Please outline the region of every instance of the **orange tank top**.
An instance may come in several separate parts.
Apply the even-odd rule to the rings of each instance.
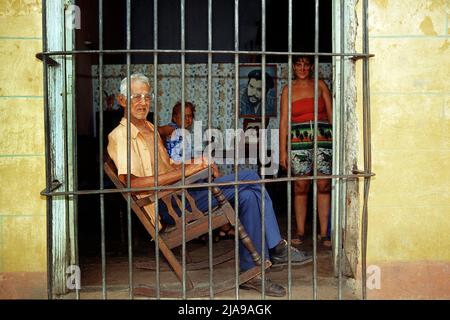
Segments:
[[[293,123],[299,123],[303,122],[314,121],[314,96],[309,98],[305,98],[297,100],[292,103],[292,116],[291,118]],[[322,96],[318,98],[318,121],[328,121],[328,119],[324,100]]]

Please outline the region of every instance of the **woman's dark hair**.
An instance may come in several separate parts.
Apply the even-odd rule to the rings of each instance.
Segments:
[[[292,63],[294,64],[299,61],[303,59],[303,60],[307,60],[311,65],[314,65],[314,57],[309,55],[295,55],[294,57],[293,55],[293,59]]]
[[[181,105],[182,107],[181,101],[178,101],[174,106],[172,110],[172,119],[181,112]],[[186,101],[185,104],[185,108],[188,108],[188,106],[191,110],[194,118],[195,114],[195,107],[193,104],[193,103]]]
[[[309,55],[295,55],[292,60],[293,66],[293,68],[295,64],[301,60],[306,60],[312,67],[314,64],[314,57]],[[296,75],[294,73],[293,78],[294,79],[296,79]],[[312,76],[310,72],[310,77]]]

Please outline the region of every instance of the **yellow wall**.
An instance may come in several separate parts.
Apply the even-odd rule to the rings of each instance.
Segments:
[[[450,32],[448,23],[449,1],[443,0],[428,1],[424,0],[371,0],[369,4],[369,50],[376,56],[370,60],[372,134],[372,153],[373,171],[377,174],[371,184],[369,206],[368,261],[450,261],[450,79],[449,75],[450,65]],[[358,109],[361,110],[361,94]],[[361,155],[360,167],[364,160]],[[358,18],[361,22],[361,13]]]
[[[18,0],[9,1],[1,0],[0,5],[0,121],[0,177],[1,184],[0,199],[0,272],[46,272],[46,210],[45,199],[38,194],[45,186],[45,174],[42,63],[34,57],[36,53],[42,51],[41,8],[41,1],[33,0],[22,1]]]

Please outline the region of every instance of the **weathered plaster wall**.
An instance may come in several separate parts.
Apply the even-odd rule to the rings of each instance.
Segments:
[[[45,200],[38,194],[45,186],[45,171],[43,109],[42,66],[41,62],[35,58],[35,54],[42,50],[41,19],[41,1],[33,0],[2,0],[0,4],[0,85],[0,156],[0,179],[2,187],[0,193],[0,298],[14,298],[25,297],[29,298],[46,297],[46,221]]]
[[[354,169],[358,168],[358,153],[360,142],[359,134],[361,129],[358,125],[358,114],[355,108],[357,95],[357,80],[355,77],[355,61],[346,57],[344,60],[344,138],[344,174],[352,174]],[[347,180],[345,185],[346,201],[347,208],[346,209],[344,222],[344,249],[346,258],[344,262],[345,269],[344,274],[351,277],[355,276],[357,264],[359,260],[360,244],[359,234],[360,222],[360,212],[361,204],[358,200],[358,196],[360,192],[359,188],[358,179]],[[344,44],[346,52],[356,52],[355,43],[357,35],[357,18],[355,8],[356,0],[347,0],[344,9],[345,14],[344,23]]]
[[[368,290],[370,298],[450,298],[450,290],[450,160],[450,87],[449,12],[450,2],[445,0],[370,0],[369,5],[369,40],[370,52],[376,55],[370,60],[372,133],[372,151],[373,171],[377,174],[371,183],[369,206],[368,265],[378,265],[381,272],[381,289]],[[359,87],[358,105],[359,119],[362,119],[362,91]],[[363,157],[361,152],[359,166],[363,167]],[[357,19],[361,21],[360,2]],[[357,73],[361,74],[361,62]],[[357,46],[361,52],[361,41]]]

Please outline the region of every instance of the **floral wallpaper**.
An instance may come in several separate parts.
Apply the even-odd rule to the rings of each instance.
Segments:
[[[223,132],[227,129],[234,128],[235,83],[234,72],[235,68],[233,63],[212,64],[212,122],[211,127],[216,128]],[[157,96],[158,106],[158,125],[167,124],[170,120],[172,109],[176,102],[181,100],[181,64],[162,64],[158,65],[157,77],[158,81],[157,85],[153,84],[154,69],[152,64],[130,65],[131,73],[140,72],[146,75],[150,80]],[[208,64],[185,64],[185,101],[190,101],[196,106],[195,121],[201,120],[204,129],[208,128]],[[103,65],[103,94],[99,95],[98,65],[93,65],[92,70],[92,76],[94,116],[99,107],[100,95],[104,100],[103,105],[105,110],[116,110],[120,108],[116,98],[119,92],[120,82],[127,74],[127,65]],[[287,82],[287,64],[276,64],[277,75],[275,80],[277,96],[277,117],[271,117],[267,129],[278,128],[280,96],[283,87]],[[332,92],[332,64],[319,64],[319,78],[324,80]],[[232,165],[224,165],[223,170],[227,173],[231,172]],[[240,165],[243,167],[255,169],[257,165]],[[239,118],[239,128],[243,127],[243,119]],[[270,138],[268,142],[270,148]],[[151,112],[154,107],[153,103]]]

